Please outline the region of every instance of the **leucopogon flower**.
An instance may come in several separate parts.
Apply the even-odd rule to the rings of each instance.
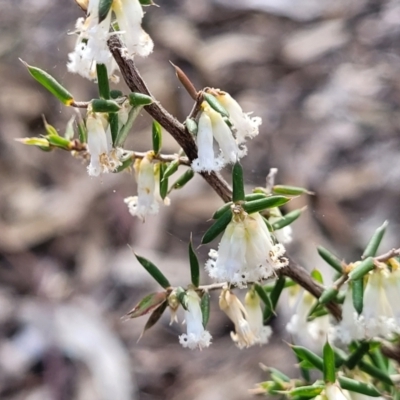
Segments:
[[[141,24],[144,13],[139,0],[113,0],[109,13],[103,21],[99,23],[99,0],[89,0],[87,10],[87,17],[78,19],[76,25],[76,33],[78,33],[78,38],[73,52],[69,54],[69,61],[67,65],[68,70],[73,73],[77,73],[88,79],[93,80],[97,79],[96,68],[96,64],[102,64],[106,65],[110,79],[117,80],[113,73],[117,66],[108,48],[107,41],[112,33],[121,36],[126,48],[121,54],[126,58],[133,59],[134,55],[139,55],[143,57],[147,56],[153,51],[153,43],[149,35],[142,29]],[[114,12],[120,31],[110,32],[112,21],[112,12]]]
[[[327,335],[329,334],[331,327],[328,315],[321,316],[311,321],[307,321],[308,316],[312,308],[317,302],[316,298],[306,291],[303,291],[300,295],[295,314],[294,313],[286,327],[286,330],[295,337],[301,336],[303,338],[310,339],[319,351],[322,349],[326,341]]]
[[[141,159],[137,159],[134,164],[134,167],[137,184],[138,195],[125,198],[124,201],[128,206],[130,214],[139,218],[144,222],[147,215],[156,214],[158,213],[160,204],[170,205],[170,201],[167,197],[163,200],[160,195],[159,186],[160,177],[158,164],[153,164],[153,158],[154,154],[151,150]]]
[[[186,300],[185,319],[187,330],[187,332],[179,336],[179,341],[182,346],[186,348],[193,349],[199,348],[200,350],[210,346],[212,337],[208,331],[204,329],[202,319],[202,313],[200,305],[201,300],[198,294],[193,290],[191,289],[186,292]]]
[[[231,332],[231,338],[240,349],[247,348],[256,344],[262,344],[267,343],[272,332],[270,328],[262,326],[262,313],[259,301],[257,303],[257,298],[250,295],[246,299],[246,309],[238,298],[228,289],[224,288],[221,293],[219,300],[220,309],[229,317],[234,324],[235,328],[235,332]]]
[[[400,333],[400,269],[390,271],[385,264],[381,264],[380,266],[366,275],[367,282],[364,293],[362,313],[358,315],[353,305],[351,284],[348,286],[343,306],[343,316],[342,320],[335,328],[333,334],[334,339],[338,340],[345,344],[349,343],[353,340],[371,339],[375,337],[382,337],[386,339],[391,339],[393,335]]]
[[[122,163],[121,158],[123,154],[123,148],[113,148],[110,128],[106,116],[100,113],[89,112],[86,119],[87,137],[87,145],[90,156],[90,163],[88,167],[88,174],[91,176],[98,176],[102,173],[107,173],[116,170]]]
[[[247,138],[253,138],[258,135],[259,131],[259,127],[263,120],[259,117],[250,117],[251,113],[244,113],[241,107],[236,100],[231,97],[229,93],[223,91],[217,90],[218,94],[216,97],[223,107],[228,111],[230,120],[233,124],[236,137],[238,143],[240,144],[245,142]]]
[[[288,261],[284,256],[285,252],[285,247],[281,244],[275,244],[267,227],[259,213],[248,214],[241,210],[238,212],[234,212],[232,219],[226,228],[218,248],[218,252],[212,250],[209,254],[210,258],[206,263],[205,268],[211,278],[220,282],[227,281],[240,287],[246,287],[247,282],[254,282],[269,278],[273,274],[275,270],[287,265]]]
[[[334,384],[327,384],[325,388],[322,393],[315,398],[317,400],[351,400],[350,396],[348,391],[342,389],[337,383],[332,383]]]

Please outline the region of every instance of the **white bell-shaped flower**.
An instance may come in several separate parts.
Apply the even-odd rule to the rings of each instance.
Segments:
[[[223,107],[228,111],[230,120],[233,124],[235,129],[236,137],[239,144],[245,142],[247,138],[252,138],[259,134],[259,127],[263,120],[259,117],[250,117],[251,113],[244,113],[241,107],[227,92],[219,91],[219,93],[216,97]]]
[[[194,349],[199,348],[200,350],[206,347],[210,346],[212,337],[208,331],[204,329],[202,321],[202,313],[200,305],[201,300],[197,293],[193,290],[188,290],[186,294],[186,303],[185,318],[187,329],[187,333],[179,336],[179,341],[182,346],[186,348]]]
[[[282,244],[274,244],[268,229],[259,213],[249,215],[243,211],[239,211],[239,213],[235,213],[231,221],[226,228],[219,245],[218,252],[213,251],[205,267],[210,277],[220,282],[225,281],[245,287],[248,282],[254,282],[269,278],[273,273],[274,269],[287,265],[288,260],[282,256],[285,254],[285,249]]]

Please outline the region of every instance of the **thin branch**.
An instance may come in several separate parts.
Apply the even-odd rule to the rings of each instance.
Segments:
[[[374,258],[375,261],[381,262],[385,262],[392,258],[396,256],[400,256],[400,248],[396,249],[394,248],[382,255]]]

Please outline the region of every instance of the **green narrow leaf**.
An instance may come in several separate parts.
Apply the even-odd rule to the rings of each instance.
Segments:
[[[299,364],[300,372],[302,377],[306,382],[310,382],[311,381],[309,369],[304,368],[300,365],[301,361],[300,357],[299,357],[296,355],[297,360]]]
[[[119,127],[118,114],[114,113],[108,113],[110,129],[112,138],[112,140],[115,147],[115,145],[118,135]]]
[[[243,179],[243,171],[242,167],[239,162],[236,162],[233,167],[232,172],[232,184],[233,188],[232,195],[232,200],[234,203],[245,200],[244,182]]]
[[[316,269],[313,269],[311,273],[312,278],[316,281],[321,284],[323,284],[323,277],[320,271]]]
[[[128,95],[130,105],[134,107],[139,107],[149,105],[153,103],[153,99],[149,96],[141,93],[137,93],[133,92]]]
[[[197,287],[199,286],[200,272],[200,268],[198,259],[196,254],[194,250],[193,249],[192,243],[192,239],[190,239],[189,246],[189,256],[191,275],[191,281],[194,286]]]
[[[160,306],[156,308],[150,316],[138,340],[138,341],[143,337],[144,333],[156,324],[164,312],[168,305],[167,301],[163,302]]]
[[[123,96],[123,95],[122,91],[118,90],[113,89],[115,90],[110,90],[110,97],[111,99],[115,99],[122,98]]]
[[[210,312],[210,295],[208,292],[204,292],[203,296],[202,296],[200,305],[202,313],[202,320],[203,326],[205,329],[207,325],[209,320]]]
[[[225,117],[229,117],[229,113],[228,112],[214,96],[208,93],[203,93],[204,99],[211,107],[212,108],[223,116]]]
[[[374,269],[374,259],[371,257],[369,257],[364,260],[351,271],[348,276],[351,281],[354,281],[363,278],[367,273],[373,269]]]
[[[212,226],[208,229],[202,238],[201,243],[202,244],[206,244],[210,242],[216,238],[219,234],[223,232],[232,219],[232,212],[229,208],[220,218],[216,220]]]
[[[336,376],[335,357],[334,352],[328,341],[326,341],[326,342],[323,349],[323,369],[324,381],[327,383],[334,383],[336,380]]]
[[[78,128],[78,133],[79,141],[82,143],[87,143],[87,130],[84,122],[80,117],[77,124]]]
[[[168,186],[169,180],[168,182],[168,177],[165,176],[165,172],[167,168],[166,164],[165,163],[161,163],[159,164],[160,172],[160,183],[159,181],[160,189],[160,195],[163,200],[165,199],[168,193]]]
[[[119,147],[123,146],[129,132],[132,127],[133,123],[139,114],[142,108],[143,107],[133,107],[129,110],[127,122],[125,124],[119,131],[117,136],[114,142],[114,147]]]
[[[50,144],[56,147],[61,148],[66,150],[70,150],[70,141],[58,135],[47,135],[46,138]]]
[[[324,290],[324,291],[321,295],[318,300],[319,304],[324,305],[330,301],[336,298],[338,291],[339,290],[334,287],[332,287]]]
[[[274,287],[271,292],[270,296],[273,306],[274,310],[276,308],[278,301],[282,292],[286,285],[286,279],[284,276],[280,276],[276,282]]]
[[[243,203],[243,207],[246,212],[250,214],[262,211],[268,208],[272,208],[281,206],[285,204],[292,199],[288,198],[290,197],[280,196],[271,196],[266,198],[247,202]]]
[[[121,109],[120,105],[113,100],[99,99],[94,99],[91,101],[92,109],[95,112],[110,113],[115,113],[119,111]]]
[[[153,120],[152,127],[152,136],[153,150],[156,155],[158,155],[161,149],[162,145],[162,131],[161,126],[157,121]]]
[[[268,367],[268,371],[270,372],[271,376],[271,377],[275,382],[276,378],[280,381],[286,382],[290,382],[290,378],[286,375],[280,371],[272,367]]]
[[[99,96],[104,99],[109,99],[110,97],[110,90],[109,85],[108,74],[106,66],[103,64],[96,64],[96,69],[97,75]]]
[[[185,172],[180,178],[178,178],[172,186],[172,189],[176,189],[174,190],[180,189],[186,185],[194,176],[195,174],[193,170],[189,168]]]
[[[346,390],[351,391],[373,397],[379,397],[382,395],[381,394],[376,387],[371,384],[369,384],[351,379],[343,376],[339,376],[338,381],[342,389]]]
[[[187,118],[185,122],[185,125],[189,133],[193,135],[194,136],[196,136],[198,131],[198,127],[196,122],[192,119],[191,118]]]
[[[272,222],[272,226],[274,230],[278,230],[283,228],[289,225],[299,218],[303,210],[302,209],[298,209],[291,212],[290,212],[278,220],[276,220],[273,224]]]
[[[337,271],[342,274],[343,273],[343,269],[341,261],[335,256],[322,246],[318,246],[317,250],[319,255],[332,267]]]
[[[362,277],[361,279],[355,280],[352,283],[352,295],[353,305],[358,314],[361,314],[363,309],[364,284],[364,281]]]
[[[107,18],[108,14],[110,11],[113,0],[99,0],[99,5],[98,14],[99,24]]]
[[[376,255],[377,251],[385,233],[386,229],[388,225],[388,221],[385,221],[375,232],[370,240],[363,253],[362,258],[363,259],[369,257],[373,257]]]
[[[35,146],[40,148],[41,150],[46,151],[51,151],[52,149],[47,139],[43,138],[35,137],[30,137],[26,138],[17,138],[15,139],[16,141],[26,145]]]
[[[133,157],[129,157],[129,158],[121,162],[123,163],[116,169],[111,172],[115,173],[119,173],[124,170],[128,168],[129,167],[131,167],[134,161]]]
[[[296,396],[301,397],[306,399],[310,399],[315,397],[319,395],[323,390],[326,387],[323,385],[313,385],[309,386],[304,386],[295,388],[289,391],[278,391],[281,393],[286,393],[290,395],[292,397]]]
[[[390,376],[380,369],[362,360],[357,364],[362,371],[386,384],[393,386],[394,384],[390,377]]]
[[[212,219],[217,219],[221,217],[227,210],[231,208],[232,202],[227,202],[229,203],[226,203],[222,206],[213,214]]]
[[[75,101],[71,93],[59,83],[56,79],[46,72],[36,67],[31,66],[21,59],[20,60],[27,68],[32,77],[51,93],[60,101],[65,105],[69,106]]]
[[[266,198],[266,195],[263,193],[252,193],[245,195],[245,200],[248,201],[252,201]]]
[[[167,300],[167,292],[158,292],[156,293],[152,293],[146,296],[142,299],[139,302],[132,310],[127,313],[127,317],[131,318],[135,318],[149,313],[153,311],[163,303]]]
[[[163,288],[168,289],[166,288],[172,287],[171,286],[168,280],[154,264],[148,260],[134,253],[136,258],[139,262],[147,271]]]
[[[176,159],[168,164],[167,167],[164,172],[162,180],[163,179],[167,179],[177,171],[180,164],[180,163],[179,159]]]
[[[311,364],[316,368],[321,371],[323,371],[324,366],[323,368],[324,362],[323,364],[323,359],[311,351],[306,348],[302,346],[296,346],[292,345],[291,347],[292,349],[299,358],[308,362]]]
[[[254,283],[254,288],[257,294],[260,298],[264,304],[269,313],[273,314],[274,312],[274,308],[271,300],[268,294],[263,288],[263,287],[256,283],[255,285]]]
[[[303,194],[313,194],[313,192],[311,192],[304,188],[294,186],[282,185],[275,185],[272,190],[274,194],[279,194],[286,195],[295,196]]]
[[[362,359],[364,355],[368,353],[370,347],[369,342],[362,342],[353,353],[351,353],[345,363],[348,368],[351,369],[355,368]]]

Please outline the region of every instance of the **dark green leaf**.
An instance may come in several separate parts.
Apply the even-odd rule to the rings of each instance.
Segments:
[[[229,113],[214,96],[208,93],[203,93],[204,98],[211,107],[212,108],[223,116],[228,117],[229,117]]]
[[[180,189],[186,185],[194,176],[195,172],[191,169],[187,169],[183,175],[175,181],[175,182],[172,186],[173,189]]]
[[[115,144],[118,137],[119,128],[119,124],[118,115],[115,113],[110,113],[108,114],[109,118],[109,122],[112,139],[114,146],[116,146]]]
[[[203,326],[205,329],[207,325],[209,320],[210,312],[210,294],[207,292],[205,292],[202,297],[200,305],[202,313],[202,320]]]
[[[239,162],[236,162],[233,167],[232,172],[232,184],[233,188],[232,193],[232,200],[234,203],[245,200],[244,182],[243,179],[243,169]]]
[[[180,163],[179,159],[176,159],[168,164],[166,169],[164,172],[162,179],[167,179],[177,171]]]
[[[379,397],[382,395],[381,394],[376,387],[371,384],[369,384],[351,379],[343,376],[339,376],[338,381],[342,389],[346,390],[351,391],[373,397]]]
[[[321,371],[323,371],[323,359],[308,349],[302,346],[291,346],[291,347],[295,353],[301,360],[305,360],[311,364],[317,369]]]
[[[362,277],[361,279],[355,280],[352,283],[352,295],[353,305],[358,314],[361,314],[363,307],[364,286],[364,282]]]
[[[198,259],[192,245],[192,240],[190,240],[189,245],[189,257],[191,274],[191,278],[192,284],[196,287],[200,286],[199,285],[200,273],[200,268]]]
[[[165,176],[165,172],[167,168],[167,167],[165,163],[161,163],[159,164],[160,172],[160,183],[159,181],[160,189],[160,195],[162,199],[165,199],[168,193],[168,177]]]
[[[155,265],[148,260],[134,253],[136,257],[139,262],[160,285],[165,289],[170,287],[171,286],[168,280],[167,279]]]
[[[156,155],[160,152],[162,145],[162,131],[161,126],[157,121],[153,120],[152,127],[152,136],[153,150]]]
[[[221,217],[225,212],[231,208],[232,202],[227,202],[229,203],[226,203],[222,206],[213,214],[212,219],[217,219]]]
[[[388,225],[388,221],[385,221],[375,232],[370,240],[363,253],[362,258],[373,257],[376,255],[378,249],[384,235],[387,227]]]
[[[168,305],[168,301],[166,301],[163,303],[157,308],[153,312],[150,316],[138,340],[139,341],[147,330],[148,330],[156,324],[164,312]]]
[[[119,111],[121,109],[120,105],[113,100],[99,99],[95,99],[91,102],[92,106],[92,110],[95,112],[111,113],[115,113]]]
[[[232,219],[232,212],[229,208],[220,218],[216,220],[212,226],[208,229],[202,238],[201,243],[204,244],[208,243],[215,239],[219,234],[223,232]]]
[[[271,376],[271,378],[275,381],[277,377],[279,380],[280,381],[286,382],[290,382],[290,378],[286,375],[280,371],[272,367],[268,367],[268,371],[270,372]]]
[[[195,136],[196,134],[197,136],[198,127],[196,122],[192,119],[188,118],[187,120],[186,118],[185,124],[188,131],[190,133]]]
[[[346,366],[350,369],[351,369],[355,368],[362,359],[364,355],[368,353],[370,347],[368,342],[362,342],[357,348],[354,352],[352,352],[346,361]]]
[[[318,249],[318,254],[331,266],[337,271],[342,274],[343,273],[343,269],[341,261],[335,256],[322,246],[318,246],[317,251]]]
[[[390,376],[380,369],[362,360],[357,364],[362,371],[386,384],[390,385],[394,385],[393,381],[391,380]]]
[[[118,90],[117,90],[113,89],[115,90],[110,90],[110,98],[113,99],[117,99],[123,97],[123,95],[122,91]]]
[[[336,379],[336,375],[335,358],[334,352],[328,341],[327,341],[324,346],[323,351],[323,369],[324,381],[327,383],[334,383]]]
[[[332,287],[330,288],[324,290],[324,291],[319,298],[318,301],[321,305],[323,305],[336,298],[336,297],[338,293],[338,289]]]
[[[27,63],[20,59],[20,60],[27,68],[32,77],[37,81],[65,105],[70,106],[74,101],[72,94],[66,89],[54,78],[46,72],[36,67],[30,66]]]
[[[298,219],[301,214],[303,210],[302,209],[298,209],[291,212],[290,212],[278,220],[277,220],[271,224],[274,230],[278,230],[283,228],[289,225],[297,219]]]
[[[245,195],[245,200],[248,201],[252,201],[266,198],[266,195],[263,193],[252,193]]]
[[[260,298],[264,304],[269,313],[274,313],[274,308],[270,298],[268,294],[263,288],[263,287],[256,283],[255,285],[254,283],[254,288],[257,294]]]
[[[81,118],[78,122],[77,127],[78,125],[78,133],[79,141],[82,143],[87,143],[87,130],[84,122]]]
[[[368,257],[368,258],[364,260],[353,269],[349,274],[349,279],[353,281],[357,280],[364,277],[367,273],[373,269],[374,269],[374,260],[372,257]]]
[[[243,205],[244,210],[249,214],[259,212],[264,210],[268,208],[272,208],[281,206],[287,203],[290,199],[289,197],[281,196],[271,196],[266,198],[247,202],[246,201]]]
[[[153,99],[149,96],[141,93],[137,93],[133,92],[128,95],[130,105],[134,107],[139,107],[149,105],[153,103]]]
[[[273,193],[278,194],[294,196],[300,195],[305,193],[308,194],[313,194],[313,193],[304,188],[294,186],[280,185],[275,185],[272,190],[273,190]]]
[[[167,300],[167,292],[158,292],[156,293],[152,293],[143,298],[132,310],[127,313],[127,317],[131,318],[135,318],[149,313],[153,311],[163,303]]]
[[[109,85],[108,74],[106,66],[103,64],[96,64],[96,68],[97,74],[99,96],[104,99],[109,99],[110,97],[110,90]]]
[[[119,173],[129,167],[132,166],[134,159],[133,161],[133,157],[129,157],[129,158],[123,161],[121,165],[117,167],[118,168],[114,170],[113,173]]]
[[[99,21],[98,22],[99,24],[107,18],[108,14],[110,11],[113,0],[99,0],[99,4],[98,17]]]

